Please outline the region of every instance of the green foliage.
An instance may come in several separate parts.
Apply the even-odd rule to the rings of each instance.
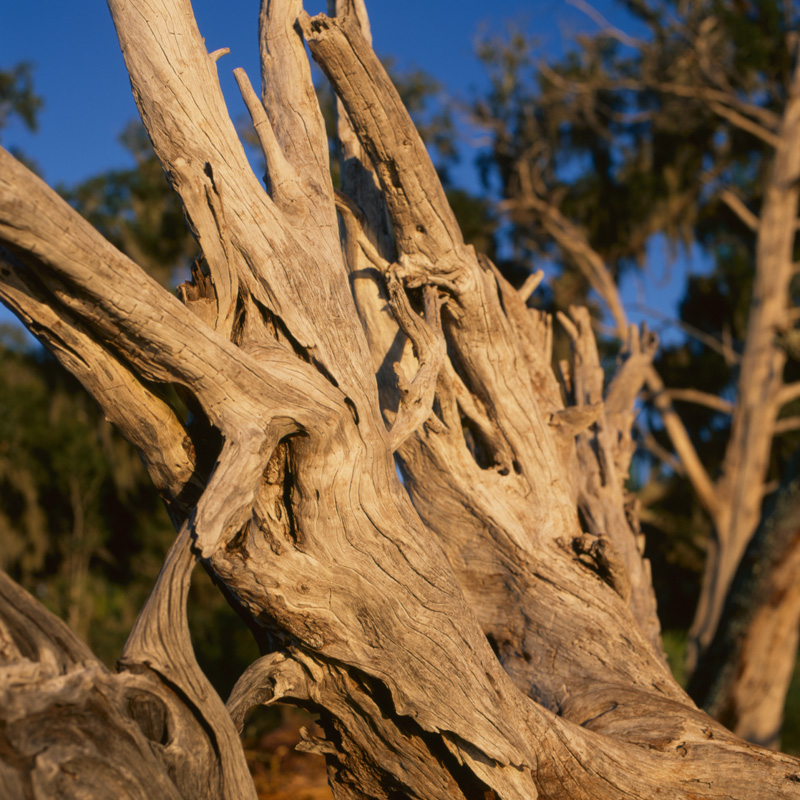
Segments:
[[[7,70],[0,70],[0,133],[5,128],[13,117],[18,117],[25,127],[32,131],[36,131],[38,113],[43,105],[42,98],[35,93],[33,86],[33,65],[28,62],[22,62]]]
[[[662,633],[662,642],[665,654],[674,678],[681,686],[685,687],[686,683],[685,664],[685,653],[687,641],[686,632],[681,630],[664,630]]]
[[[22,62],[7,70],[0,69],[0,142],[4,131],[15,117],[30,131],[36,132],[39,112],[44,104],[42,98],[34,92],[33,77],[34,66],[29,62]],[[38,172],[37,165],[16,147],[12,147],[8,150],[33,172]]]
[[[0,348],[0,495],[3,499],[0,515],[0,565],[72,626],[106,662],[113,663],[158,570],[173,529],[135,452],[118,436],[80,385],[43,351],[24,348],[13,336],[6,336]]]
[[[82,387],[42,350],[27,348],[17,329],[6,327],[0,330],[0,566],[70,625],[108,666],[113,666],[156,577],[175,531],[137,454],[106,421]],[[259,655],[253,637],[199,567],[193,578],[190,623],[197,657],[221,695],[226,697],[239,673]]]
[[[646,31],[638,40],[603,32],[581,38],[577,47],[558,63],[544,64],[537,58],[535,42],[519,32],[483,41],[478,51],[490,77],[490,91],[472,103],[472,116],[490,135],[491,143],[478,160],[484,181],[504,198],[512,228],[510,238],[518,259],[551,258],[566,271],[571,270],[542,223],[541,210],[529,201],[534,198],[560,210],[581,228],[615,275],[644,262],[648,241],[658,232],[679,247],[699,241],[712,250],[723,226],[742,226],[727,209],[721,209],[716,190],[722,186],[738,188],[755,208],[768,146],[729,123],[710,103],[708,91],[724,92],[769,111],[782,107],[790,66],[786,38],[791,29],[780,4],[765,2],[748,4],[748,13],[733,12],[726,3],[628,3],[632,24]],[[586,294],[585,284],[573,288]]]

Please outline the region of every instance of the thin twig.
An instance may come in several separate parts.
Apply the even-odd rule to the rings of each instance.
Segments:
[[[524,302],[526,302],[540,284],[544,277],[544,273],[543,270],[539,270],[529,275],[522,286],[518,291],[519,295]]]
[[[758,138],[774,148],[777,148],[780,141],[779,136],[766,128],[745,116],[739,112],[719,102],[712,102],[708,105],[712,111],[729,122],[736,127]]]
[[[716,395],[692,388],[671,388],[666,390],[667,395],[674,401],[688,402],[707,407],[725,414],[732,414],[735,408],[735,404]]]
[[[692,338],[701,342],[722,356],[728,364],[738,364],[742,357],[729,345],[720,341],[685,321],[677,319],[638,302],[633,308],[640,313],[645,314],[658,320],[663,323],[679,328]]]
[[[640,436],[640,442],[645,449],[672,469],[678,475],[685,476],[685,471],[679,459],[659,444],[653,435],[639,426],[637,426]]]
[[[759,217],[749,209],[739,196],[729,189],[723,189],[719,194],[720,198],[752,232],[757,232],[759,225]]]
[[[603,16],[601,12],[584,0],[566,0],[570,5],[582,12],[598,25],[601,30],[601,32],[617,40],[621,43],[632,48],[642,47],[646,44],[644,41],[631,36],[615,26],[614,26]]]
[[[441,302],[437,289],[431,285],[423,286],[424,310],[424,322],[412,308],[400,280],[391,271],[387,276],[387,286],[392,313],[400,328],[412,342],[419,364],[419,369],[409,385],[405,385],[398,371],[398,377],[402,397],[398,411],[389,432],[390,447],[393,453],[422,425],[431,417],[438,375],[445,356],[445,346],[440,317]]]
[[[785,418],[776,421],[773,427],[773,435],[777,436],[782,434],[800,429],[800,416],[793,416]]]

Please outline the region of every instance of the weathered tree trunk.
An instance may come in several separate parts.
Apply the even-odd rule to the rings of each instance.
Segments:
[[[778,748],[786,694],[796,661],[800,623],[800,585],[797,580],[800,563],[800,457],[796,456],[789,468],[780,488],[767,510],[741,561],[724,606],[716,633],[691,677],[689,691],[696,701],[723,723],[747,739],[774,748]]]
[[[791,327],[788,316],[790,283],[794,274],[794,243],[796,238],[800,169],[800,69],[798,65],[791,86],[787,86],[787,101],[779,129],[775,155],[757,225],[755,276],[744,350],[742,356],[730,437],[716,491],[716,512],[714,516],[714,537],[705,566],[700,598],[690,634],[692,638],[689,664],[692,668],[714,635],[729,588],[746,547],[758,525],[776,420],[781,407],[785,354],[778,344],[776,332]]]
[[[342,3],[340,17],[307,17],[298,0],[264,0],[261,11],[262,103],[241,71],[237,77],[268,161],[268,192],[256,181],[226,112],[215,71],[186,0],[109,0],[138,106],[161,162],[182,199],[206,260],[178,300],[168,295],[5,151],[0,153],[0,296],[79,378],[141,453],[176,522],[179,534],[124,650],[119,675],[104,673],[85,652],[66,658],[77,647],[49,616],[33,649],[10,612],[2,616],[4,687],[20,698],[3,720],[0,766],[11,797],[108,797],[101,748],[125,734],[148,758],[146,774],[129,773],[127,796],[252,798],[235,727],[255,703],[294,702],[318,712],[326,738],[303,743],[324,755],[336,798],[585,798],[800,798],[800,761],[743,743],[696,708],[673,680],[661,656],[652,591],[622,487],[629,460],[632,405],[652,357],[654,342],[631,329],[628,354],[606,390],[587,314],[578,308],[564,320],[575,347],[561,387],[550,369],[550,321],[531,311],[491,264],[465,245],[424,146],[359,26],[360,3]],[[255,632],[265,652],[240,678],[225,709],[194,662],[186,621],[186,591],[193,560],[200,557]],[[356,198],[332,191],[324,132],[305,57],[303,37],[335,88],[356,142],[342,152],[365,182]],[[44,743],[19,734],[55,717],[64,685],[77,685],[69,700],[83,709],[101,692],[114,708],[80,757],[67,748],[73,728],[44,725]],[[157,384],[176,384],[193,412],[188,425],[156,393]],[[13,588],[6,603],[33,618],[43,613]],[[367,180],[374,169],[382,200],[369,208]],[[394,245],[379,226],[388,212]],[[393,453],[397,452],[407,485],[398,480]],[[130,684],[148,698],[128,701]],[[579,526],[579,506],[591,530]]]

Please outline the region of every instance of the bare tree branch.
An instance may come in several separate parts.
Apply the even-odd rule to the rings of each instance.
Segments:
[[[388,280],[389,301],[393,314],[401,329],[412,342],[420,369],[408,385],[398,372],[399,385],[403,396],[397,414],[389,432],[391,450],[395,452],[411,434],[431,416],[437,381],[445,350],[440,317],[441,302],[434,286],[424,286],[425,322],[416,315],[398,279],[390,274]]]
[[[131,370],[96,342],[69,311],[52,306],[52,298],[21,261],[10,253],[0,250],[0,297],[80,381],[100,405],[105,415],[138,450],[157,489],[169,504],[178,504],[173,510],[179,519],[187,514],[187,503],[197,498],[201,487],[194,475],[194,448],[173,410],[146,387]],[[25,256],[29,262],[34,256]]]
[[[683,321],[670,316],[656,309],[637,303],[636,310],[662,322],[678,328],[691,337],[702,343],[722,356],[727,364],[732,365],[740,362],[741,356],[732,347],[729,342],[719,340],[696,327]]]
[[[616,323],[618,334],[622,339],[627,333],[628,321],[620,299],[618,289],[600,255],[591,248],[582,232],[566,219],[560,211],[539,198],[527,197],[522,200],[541,212],[545,226],[557,242],[585,276],[593,288],[605,301]],[[715,488],[697,453],[683,424],[665,392],[662,380],[651,365],[647,373],[647,385],[653,396],[655,406],[659,410],[674,447],[701,502],[712,517],[716,517],[718,506]]]
[[[145,665],[157,673],[168,686],[176,688],[187,698],[189,706],[201,710],[204,724],[211,729],[213,744],[219,755],[219,796],[227,800],[257,797],[234,724],[223,703],[198,665],[194,656],[188,625],[187,601],[191,572],[196,559],[191,552],[190,525],[185,523],[168,554],[156,583],[131,632],[120,660],[122,668],[135,671]]]
[[[774,148],[778,147],[780,140],[778,135],[732,108],[720,102],[712,101],[709,105],[712,111],[726,120],[736,127],[754,136]]]
[[[800,398],[800,382],[794,382],[796,383],[787,384],[782,387],[778,395],[778,405],[781,407],[799,398]]]
[[[185,797],[253,797],[233,725],[254,702],[294,702],[320,713],[325,738],[305,737],[303,748],[323,754],[339,800],[400,797],[463,800],[491,795],[506,800],[583,795],[598,800],[694,795],[699,785],[733,797],[745,783],[753,800],[794,797],[797,760],[743,744],[691,705],[660,655],[649,571],[624,485],[634,398],[652,360],[655,339],[616,320],[629,346],[607,391],[588,312],[574,308],[566,324],[574,339],[569,408],[550,369],[551,322],[533,313],[491,262],[465,245],[431,161],[368,42],[362,2],[336,2],[342,18],[307,17],[296,0],[264,0],[261,17],[266,121],[242,75],[239,82],[275,165],[284,157],[299,185],[297,207],[265,192],[248,166],[223,107],[214,59],[206,51],[186,0],[163,0],[144,9],[128,0],[110,0],[139,107],[160,159],[181,196],[207,257],[183,292],[188,308],[161,290],[11,159],[0,152],[0,242],[32,272],[32,283],[9,281],[20,309],[55,339],[59,325],[75,325],[147,390],[151,382],[179,384],[198,405],[216,464],[180,532],[126,647],[115,700],[134,735],[128,758],[143,748]],[[226,709],[197,669],[185,624],[189,574],[198,550],[218,583],[274,650],[241,678]],[[327,173],[327,153],[295,23],[297,16],[314,54],[332,79],[360,148],[348,148],[352,168],[375,169],[397,239],[397,259],[379,225],[385,207],[368,199],[375,181],[366,173],[360,190],[348,176],[337,204]],[[29,746],[8,750],[4,716],[0,769],[17,775],[64,764],[83,774],[93,768]],[[405,408],[386,373],[399,363],[416,373]],[[0,654],[19,675],[27,666],[15,638],[0,628]],[[584,267],[612,300],[605,266],[579,247]],[[576,436],[563,431],[587,410],[596,418]],[[130,703],[131,686],[155,699]],[[53,306],[51,320],[25,297]],[[50,713],[65,695],[46,692]],[[90,354],[77,334],[63,341]],[[425,322],[414,307],[421,288]],[[393,443],[406,480],[398,481]],[[392,413],[402,432],[386,432]]]
[[[692,388],[671,388],[666,390],[666,394],[670,399],[702,405],[713,410],[726,414],[732,414],[735,407],[735,404],[716,395],[711,394]]]
[[[540,284],[544,277],[544,273],[541,269],[529,275],[519,290],[519,294],[521,299],[526,302]]]
[[[568,3],[584,13],[597,24],[603,34],[607,35],[616,39],[622,44],[631,47],[640,47],[643,43],[643,41],[630,36],[615,26],[611,25],[605,17],[593,6],[584,0],[568,0]]]
[[[795,416],[777,419],[773,427],[773,432],[775,436],[777,436],[796,430],[800,427],[800,416]]]
[[[759,219],[746,205],[736,193],[729,189],[723,189],[719,194],[720,199],[724,202],[749,229],[754,232],[758,231]]]
[[[639,440],[646,450],[668,466],[674,472],[679,475],[685,475],[685,470],[679,459],[660,445],[651,433],[639,427]]]
[[[757,526],[761,511],[764,484],[771,450],[786,357],[777,340],[775,326],[783,321],[788,307],[798,202],[798,177],[800,173],[800,68],[796,64],[787,89],[787,99],[778,131],[778,141],[761,207],[756,247],[756,270],[738,382],[738,395],[718,488],[723,513],[717,521],[720,557],[707,562],[697,612],[691,629],[690,666],[710,642],[718,623],[725,597],[738,564]]]

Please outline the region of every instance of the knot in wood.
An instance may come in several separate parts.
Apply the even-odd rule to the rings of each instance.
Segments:
[[[572,538],[571,547],[580,562],[597,574],[599,578],[606,583],[627,603],[630,598],[631,590],[630,583],[625,566],[608,537],[602,535],[596,536],[585,532],[582,536]]]

